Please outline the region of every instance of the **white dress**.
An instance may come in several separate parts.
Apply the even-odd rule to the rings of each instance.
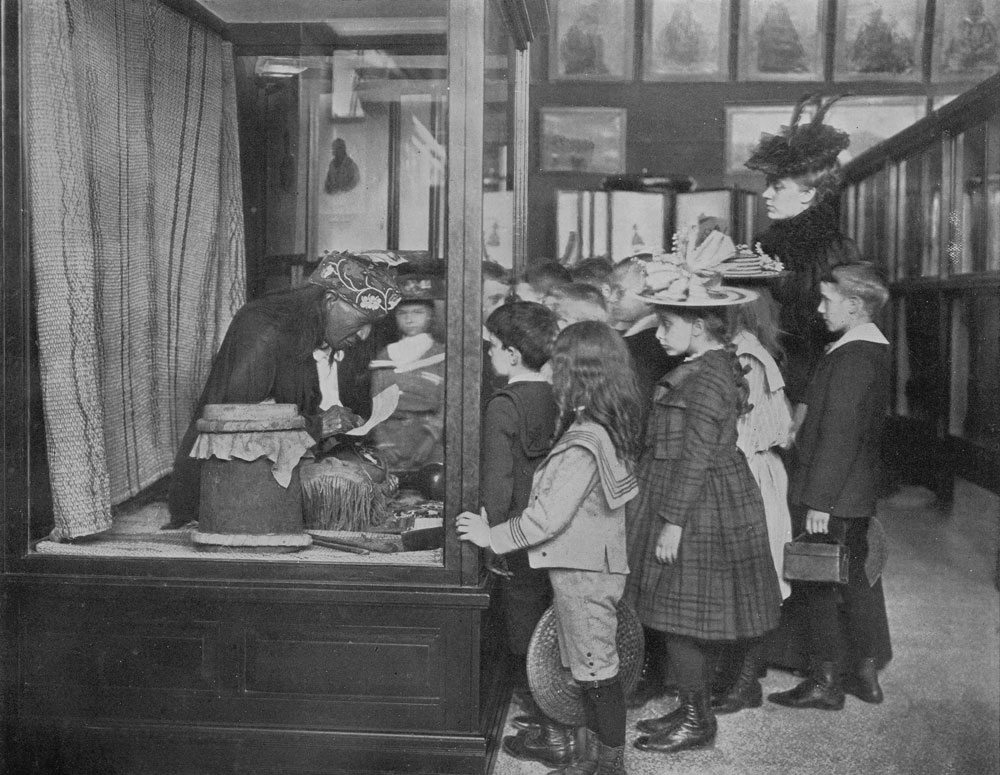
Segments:
[[[784,389],[784,381],[776,362],[753,334],[743,331],[733,339],[740,363],[749,368],[746,377],[750,390],[749,401],[752,406],[749,412],[739,417],[737,445],[747,458],[751,472],[760,489],[764,504],[771,552],[779,580],[782,598],[787,598],[791,591],[790,585],[783,577],[783,545],[792,539],[790,515],[787,502],[788,478],[781,459],[774,448],[789,446],[793,420]]]

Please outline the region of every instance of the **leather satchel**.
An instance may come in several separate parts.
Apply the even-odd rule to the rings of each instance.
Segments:
[[[844,584],[848,583],[849,556],[847,547],[839,543],[821,542],[810,540],[802,540],[806,534],[801,534],[792,541],[784,544],[784,556],[783,575],[786,580]]]

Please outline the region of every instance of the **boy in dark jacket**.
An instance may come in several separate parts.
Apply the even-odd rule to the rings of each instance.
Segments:
[[[495,374],[508,380],[506,386],[493,393],[486,406],[482,431],[481,504],[493,526],[521,514],[527,508],[534,472],[551,449],[558,412],[551,384],[540,372],[550,357],[558,328],[555,314],[539,303],[516,301],[497,308],[486,320],[490,363]],[[490,570],[501,576],[503,607],[509,647],[515,662],[515,684],[530,714],[516,723],[525,731],[513,739],[515,751],[508,751],[519,758],[541,761],[552,766],[568,765],[576,752],[571,731],[553,727],[534,711],[527,685],[525,661],[529,642],[537,622],[552,602],[552,592],[547,570],[531,568],[525,550],[489,559]]]
[[[869,526],[876,512],[881,433],[889,398],[890,345],[873,320],[888,298],[888,289],[871,263],[858,262],[835,266],[822,278],[819,311],[829,332],[840,335],[818,364],[805,393],[806,415],[796,439],[797,456],[789,491],[794,534],[820,534],[846,546],[849,553],[849,581],[846,585],[803,583],[808,609],[812,675],[792,690],[770,695],[769,700],[792,708],[842,709],[846,691],[869,703],[882,702],[882,691],[878,683],[876,658],[882,641],[888,642],[888,629],[881,580],[869,581],[867,569]],[[842,597],[846,615],[844,627],[839,620],[838,599]],[[853,664],[841,664],[849,653]]]

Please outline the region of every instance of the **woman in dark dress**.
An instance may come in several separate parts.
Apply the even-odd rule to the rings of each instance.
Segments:
[[[837,156],[851,144],[849,134],[823,123],[823,118],[837,97],[823,101],[822,97],[806,96],[798,101],[789,124],[778,135],[764,134],[745,166],[765,174],[767,185],[762,195],[772,224],[754,240],[764,252],[781,261],[790,274],[775,283],[772,293],[780,305],[780,340],[786,356],[784,371],[787,397],[794,407],[796,429],[804,417],[804,396],[810,375],[832,338],[818,314],[820,278],[833,266],[862,259],[855,243],[839,230],[840,163]],[[794,593],[783,603],[781,625],[769,638],[764,661],[772,666],[801,671],[809,669],[802,599]],[[887,630],[879,645],[877,661],[880,668],[892,658]],[[812,102],[814,115],[807,121],[800,121],[804,110]]]

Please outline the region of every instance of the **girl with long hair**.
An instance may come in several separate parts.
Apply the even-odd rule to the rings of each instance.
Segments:
[[[460,539],[500,554],[526,548],[532,568],[547,568],[552,584],[557,633],[563,661],[581,687],[586,720],[583,751],[576,762],[560,770],[569,775],[623,775],[626,713],[616,645],[618,604],[624,592],[628,566],[626,558],[625,504],[639,493],[632,469],[642,430],[642,400],[628,352],[620,336],[604,323],[586,320],[566,327],[557,337],[552,355],[553,384],[559,412],[555,445],[535,474],[529,506],[519,515],[490,528],[486,513],[463,512],[455,520]]]

